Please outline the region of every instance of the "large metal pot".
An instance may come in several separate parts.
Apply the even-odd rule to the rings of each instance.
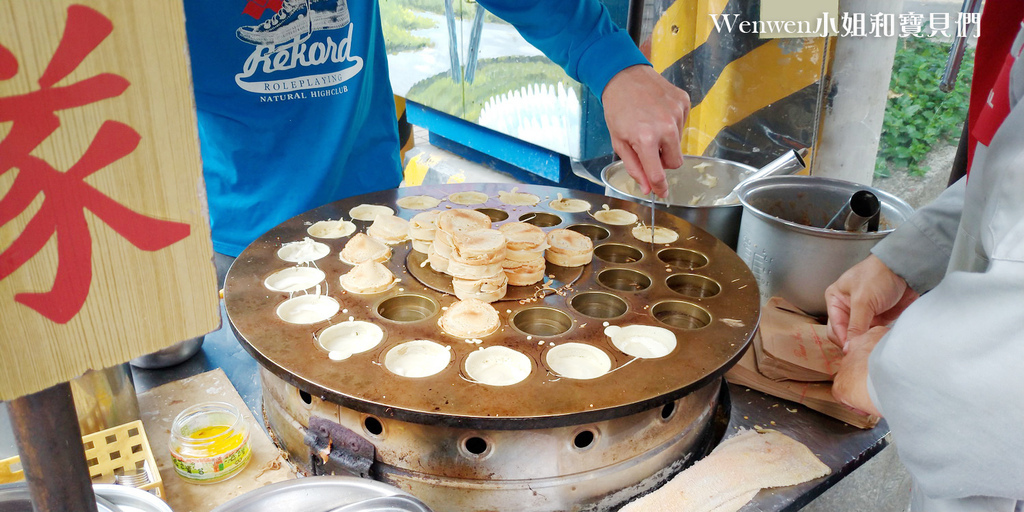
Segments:
[[[656,208],[677,216],[710,233],[734,250],[737,246],[742,209],[738,201],[721,202],[742,182],[776,174],[791,174],[804,168],[804,162],[796,151],[790,150],[760,169],[741,163],[705,156],[685,156],[683,165],[678,168],[665,170],[668,183],[668,195],[664,198],[655,198],[654,203]],[[651,199],[641,194],[639,186],[628,173],[622,161],[616,161],[606,166],[602,171],[600,184],[605,185],[605,195],[649,204]],[[595,181],[574,167],[574,174]]]
[[[750,267],[758,284],[763,302],[774,296],[781,297],[811,315],[825,315],[824,290],[849,268],[869,255],[871,247],[913,214],[913,208],[903,200],[883,191],[855,183],[821,177],[775,176],[741,185],[738,192],[743,206],[737,253]],[[849,232],[822,228],[845,206],[855,192],[865,190],[875,193],[881,204],[881,218],[879,230],[875,232]]]

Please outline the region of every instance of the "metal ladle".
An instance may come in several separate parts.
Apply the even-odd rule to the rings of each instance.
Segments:
[[[756,172],[739,182],[728,195],[714,201],[715,205],[739,204],[738,189],[745,183],[770,176],[795,174],[806,167],[803,157],[807,155],[807,148],[799,150],[790,150],[784,153],[774,160],[762,167]]]

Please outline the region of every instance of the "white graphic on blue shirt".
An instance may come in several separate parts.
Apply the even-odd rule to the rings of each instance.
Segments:
[[[285,0],[280,10],[270,18],[257,25],[239,27],[236,32],[237,39],[256,46],[243,65],[242,72],[235,75],[235,82],[241,89],[258,94],[274,94],[337,86],[357,75],[363,69],[363,58],[350,54],[353,29],[346,0]],[[307,75],[301,73],[306,68],[329,64],[330,71]],[[324,40],[308,41],[316,31],[333,31]],[[298,69],[299,73],[285,73],[286,78],[271,79],[272,74]],[[332,36],[341,36],[336,42]]]

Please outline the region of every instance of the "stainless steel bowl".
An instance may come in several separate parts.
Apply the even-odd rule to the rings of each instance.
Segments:
[[[145,369],[155,369],[164,368],[177,365],[193,357],[201,348],[204,337],[191,338],[177,343],[166,348],[131,360],[130,364],[137,367]]]
[[[669,187],[666,198],[658,198],[655,202],[656,208],[677,216],[705,230],[736,250],[743,208],[741,204],[713,205],[714,200],[727,196],[739,183],[757,171],[754,167],[741,163],[710,157],[688,155],[684,159],[684,165],[675,169],[665,169]],[[622,161],[616,161],[602,169],[601,178],[606,187],[606,195],[648,204],[649,198],[640,193],[639,185],[628,174]]]

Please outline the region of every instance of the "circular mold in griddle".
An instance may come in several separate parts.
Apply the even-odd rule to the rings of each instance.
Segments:
[[[327,239],[336,239],[346,237],[355,232],[356,226],[352,222],[344,220],[323,220],[312,224],[307,229],[307,233],[313,237]]]
[[[605,328],[605,334],[610,338],[613,345],[619,350],[628,355],[643,359],[653,359],[665,357],[673,352],[678,344],[675,334],[670,330],[660,327],[648,325],[630,325],[622,327],[613,325]]]
[[[610,293],[598,292],[584,292],[573,296],[569,301],[570,306],[576,311],[586,316],[595,318],[608,319],[615,318],[625,314],[628,309],[626,301]]]
[[[559,376],[573,379],[586,380],[598,378],[606,374],[611,370],[612,362],[610,357],[603,350],[588,344],[571,342],[558,345],[550,349],[546,354],[544,359],[548,367]]]
[[[575,213],[586,212],[592,208],[591,204],[586,200],[569,197],[558,197],[557,199],[550,202],[548,206],[554,210],[570,213]]]
[[[631,292],[641,292],[651,287],[652,283],[651,278],[644,274],[635,270],[618,268],[604,270],[598,274],[598,282],[607,287],[616,291]]]
[[[594,243],[605,239],[610,236],[609,230],[603,227],[591,224],[575,224],[565,228],[574,231],[590,238]]]
[[[687,297],[694,298],[709,298],[718,295],[722,289],[720,284],[710,278],[696,274],[676,274],[669,276],[666,280],[666,285],[673,291]]]
[[[636,226],[631,231],[634,237],[642,242],[658,244],[670,244],[679,240],[679,233],[663,226]]]
[[[314,324],[332,318],[340,309],[340,305],[337,300],[327,296],[311,294],[291,298],[281,303],[276,309],[276,314],[280,319],[292,324]]]
[[[376,347],[383,341],[385,334],[382,328],[376,324],[364,321],[346,321],[331,326],[323,330],[317,338],[317,342],[321,348],[328,352],[332,360],[346,359],[352,355],[368,351]]]
[[[711,322],[712,317],[708,312],[699,306],[687,302],[671,300],[658,303],[654,305],[650,308],[651,315],[658,321],[675,328],[691,330],[698,329],[708,326]]]
[[[485,193],[473,190],[451,193],[447,198],[450,202],[464,206],[471,206],[479,204],[483,204],[487,202],[490,197]]]
[[[509,320],[510,324],[520,331],[528,335],[544,337],[556,336],[566,333],[572,328],[573,320],[569,315],[560,310],[548,307],[531,307],[516,312]]]
[[[273,273],[264,280],[264,286],[273,291],[288,293],[305,290],[309,289],[324,281],[326,274],[320,269],[313,267],[296,266],[283,269]]]
[[[435,375],[445,369],[450,363],[452,358],[450,348],[443,346],[438,343],[428,340],[414,340],[397,345],[386,352],[384,359],[384,365],[387,370],[399,376],[411,378],[422,378]]]
[[[421,210],[428,210],[436,207],[440,204],[441,199],[431,196],[418,195],[402,197],[396,200],[396,205],[404,209]]]
[[[477,208],[476,211],[480,212],[486,215],[490,218],[493,223],[501,222],[509,218],[509,213],[503,210],[494,208]]]
[[[607,243],[595,247],[594,252],[595,257],[605,262],[621,264],[634,263],[640,261],[643,257],[643,253],[638,249],[630,245],[615,243]]]
[[[306,263],[318,260],[326,256],[330,253],[330,248],[326,244],[314,241],[307,237],[302,240],[286,243],[281,246],[276,253],[278,257],[282,260],[294,263]]]
[[[380,302],[377,307],[377,313],[382,317],[397,322],[415,322],[427,319],[435,315],[439,309],[438,303],[433,299],[424,295],[414,294],[403,294],[388,298]]]
[[[549,213],[537,212],[532,212],[519,216],[518,221],[525,222],[542,228],[556,226],[562,223],[562,218],[558,215]]]
[[[394,215],[395,211],[391,207],[379,204],[365,203],[354,205],[348,210],[349,216],[354,220],[358,220],[368,222],[373,222],[378,215]]]
[[[670,248],[659,251],[658,256],[660,260],[667,264],[689,270],[695,270],[706,266],[710,263],[708,257],[694,250],[679,248]]]
[[[465,371],[468,377],[477,382],[492,386],[508,386],[522,382],[532,373],[532,364],[530,358],[521,352],[502,346],[491,346],[470,353],[466,358],[464,365]]]
[[[649,216],[646,207],[628,201],[556,187],[523,184],[522,191],[547,199],[532,207],[504,205],[497,195],[508,184],[453,184],[390,189],[344,199],[303,213],[282,223],[255,240],[237,258],[227,276],[223,293],[227,316],[242,345],[264,368],[314,396],[376,417],[472,429],[526,429],[560,427],[627,417],[682,398],[723,374],[738,358],[757,328],[760,298],[750,269],[732,250],[710,235],[669,214],[659,215],[659,225],[688,235],[673,243],[653,249],[632,237],[630,226],[599,224],[610,233],[596,248],[592,262],[569,269],[548,264],[543,282],[528,286],[509,286],[506,299],[492,304],[499,311],[499,329],[482,340],[459,340],[439,333],[439,314],[455,302],[450,277],[421,266],[427,257],[404,243],[393,246],[393,257],[382,263],[402,282],[376,296],[346,293],[335,284],[352,267],[331,255],[315,262],[326,275],[322,291],[340,304],[344,319],[377,323],[385,332],[385,341],[373,350],[340,363],[330,360],[313,339],[328,323],[292,324],[277,319],[276,309],[284,299],[264,286],[264,278],[284,267],[276,254],[283,242],[303,240],[311,223],[343,216],[360,204],[386,205],[397,210],[397,199],[409,195],[444,197],[460,191],[477,190],[489,196],[487,203],[465,208],[492,208],[509,213],[508,223],[523,216],[552,220],[559,226],[596,224],[589,212],[571,213],[551,210],[549,200],[560,195]],[[468,382],[462,368],[467,355],[485,346],[508,346],[528,357],[534,369],[541,367],[552,340],[558,345],[573,341],[603,349],[611,358],[616,379],[552,379],[552,373],[534,370],[518,384],[500,388]],[[385,354],[403,341],[433,339],[447,337],[452,361],[443,371],[413,381],[384,368]],[[634,361],[611,346],[603,331],[605,324],[662,326],[674,332],[680,347],[665,357]],[[723,285],[720,293],[709,299],[689,298],[671,289],[666,279],[673,274],[698,274]],[[540,344],[543,335],[530,334],[515,325],[538,313],[521,313],[536,308],[559,311],[525,330],[545,333],[569,330]],[[646,278],[637,290],[635,278],[624,278],[623,270],[635,271]],[[332,253],[343,247],[343,241],[329,241]],[[444,203],[429,211],[448,212],[450,204]],[[676,322],[675,317],[688,313],[692,320]],[[661,305],[668,301],[694,304],[690,306]],[[435,307],[408,295],[430,298]],[[616,299],[601,300],[601,293]]]

